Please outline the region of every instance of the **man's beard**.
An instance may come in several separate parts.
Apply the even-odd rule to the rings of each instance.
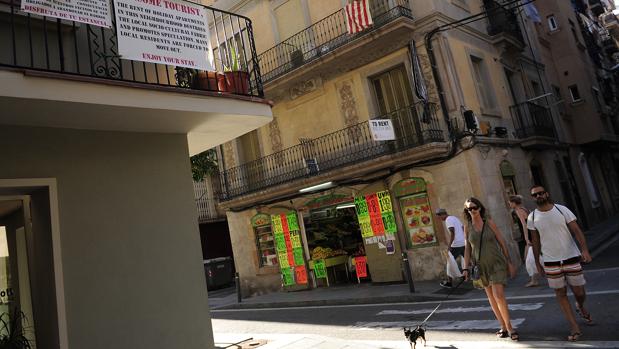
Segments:
[[[537,198],[536,199],[536,204],[539,206],[543,205],[551,201],[549,197],[539,197]]]

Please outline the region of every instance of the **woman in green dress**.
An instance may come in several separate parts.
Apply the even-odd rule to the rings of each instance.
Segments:
[[[486,210],[482,203],[476,198],[470,198],[465,201],[464,215],[468,223],[465,227],[464,232],[466,240],[464,261],[468,267],[462,272],[466,280],[470,277],[471,267],[470,261],[473,260],[480,268],[480,278],[474,281],[474,285],[478,288],[484,288],[492,309],[500,324],[500,328],[496,335],[501,338],[509,337],[513,340],[519,340],[519,336],[512,326],[504,291],[504,287],[507,281],[508,273],[512,278],[515,276],[516,270],[510,259],[506,245],[501,233],[492,219],[486,214]]]

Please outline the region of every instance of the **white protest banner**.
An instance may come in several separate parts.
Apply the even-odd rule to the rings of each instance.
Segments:
[[[215,71],[206,14],[206,9],[201,6],[186,1],[164,0],[114,0],[116,18],[119,53],[123,59],[134,60],[193,68],[198,69]]]
[[[61,1],[53,0],[21,0],[21,10],[26,12],[43,16],[58,18],[97,26],[110,28],[112,26],[110,4],[109,0],[65,0]]]
[[[395,135],[391,119],[375,119],[373,120],[369,120],[369,124],[371,133],[373,140],[378,141],[395,140]]]

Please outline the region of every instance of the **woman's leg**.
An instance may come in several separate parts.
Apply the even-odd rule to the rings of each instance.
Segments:
[[[491,286],[483,288],[485,291],[493,312],[494,312],[496,319],[499,321],[501,330],[509,330],[506,326],[506,324],[502,316],[498,306],[495,300]]]
[[[510,333],[514,332],[511,324],[508,306],[504,293],[504,284],[492,284],[490,288],[493,297],[497,307],[502,322],[506,327],[506,328]]]

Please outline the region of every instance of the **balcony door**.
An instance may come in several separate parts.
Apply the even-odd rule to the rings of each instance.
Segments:
[[[257,161],[261,156],[257,131],[255,130],[246,134],[245,134],[239,138],[239,147],[240,163],[242,163],[245,171],[244,175],[246,184],[250,189],[260,185],[262,180],[265,178],[264,165],[261,161]]]
[[[404,66],[400,66],[372,78],[371,81],[374,91],[379,114],[378,118],[388,118],[392,120],[396,136],[396,145],[400,148],[415,145],[422,141],[420,130],[419,118],[413,105],[413,99],[411,86],[408,79],[408,75]]]

